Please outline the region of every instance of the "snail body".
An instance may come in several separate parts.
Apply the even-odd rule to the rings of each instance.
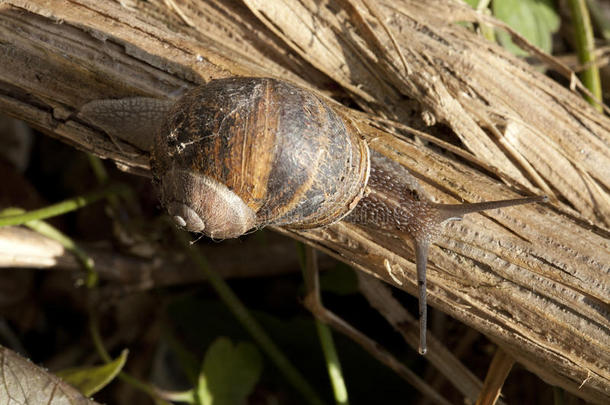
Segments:
[[[457,205],[432,203],[423,193],[416,181],[404,167],[369,149],[354,127],[339,116],[326,102],[309,91],[277,79],[241,77],[215,80],[189,91],[176,102],[168,105],[163,124],[146,122],[164,106],[158,100],[144,103],[145,99],[99,100],[85,104],[79,116],[119,137],[125,119],[132,121],[144,117],[142,127],[157,127],[151,152],[151,167],[162,204],[176,224],[188,230],[219,239],[237,237],[252,229],[275,225],[296,229],[324,227],[343,219],[362,226],[383,230],[413,241],[416,260],[420,323],[420,354],[426,352],[426,268],[428,247],[439,233],[443,222],[460,218],[467,213],[540,201],[546,197],[540,197]]]

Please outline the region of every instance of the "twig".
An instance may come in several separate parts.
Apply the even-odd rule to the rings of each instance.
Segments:
[[[491,405],[495,404],[500,395],[502,386],[514,364],[516,361],[499,347],[498,348],[490,365],[488,372],[485,379],[484,384],[478,399],[477,400],[476,405]]]

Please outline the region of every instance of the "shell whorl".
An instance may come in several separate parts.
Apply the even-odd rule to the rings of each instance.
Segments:
[[[368,146],[356,135],[351,127],[321,99],[304,89],[279,80],[264,78],[231,78],[216,80],[187,92],[173,107],[164,125],[155,138],[151,161],[160,191],[162,203],[167,208],[177,206],[180,212],[191,215],[192,209],[205,224],[199,231],[211,236],[210,215],[202,210],[218,211],[221,216],[225,215],[222,208],[202,203],[201,191],[186,189],[197,184],[220,184],[244,203],[238,212],[252,212],[244,215],[250,228],[268,225],[280,225],[299,229],[323,226],[338,221],[350,212],[362,197],[369,172]],[[215,237],[232,237],[244,227],[233,226],[230,231],[218,230]],[[166,185],[165,182],[185,181],[184,175],[176,176],[177,173],[189,173],[190,177],[185,185]],[[182,210],[180,204],[187,206],[189,210]],[[213,192],[207,186],[205,192]],[[228,200],[230,196],[217,201]]]

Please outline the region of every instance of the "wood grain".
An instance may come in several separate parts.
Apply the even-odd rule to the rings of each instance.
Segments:
[[[119,139],[113,139],[76,117],[80,107],[91,100],[140,96],[174,97],[184,89],[213,78],[241,75],[277,76],[334,96],[355,101],[368,115],[344,109],[372,148],[406,166],[419,179],[427,192],[441,202],[492,200],[546,192],[553,198],[549,205],[512,208],[467,217],[463,222],[449,224],[431,251],[428,275],[429,303],[491,337],[507,353],[550,384],[560,386],[593,403],[607,403],[610,398],[610,246],[608,229],[610,214],[610,169],[609,136],[610,120],[593,110],[575,93],[546,78],[531,67],[452,22],[477,19],[477,15],[449,0],[384,2],[354,1],[277,1],[255,2],[174,1],[171,9],[162,2],[135,2],[127,7],[118,3],[89,0],[44,2],[11,0],[0,3],[0,109],[75,147],[115,161],[123,169],[147,172],[148,154]],[[341,223],[325,229],[288,233],[398,287],[415,294],[415,270],[411,245],[393,236]],[[412,139],[400,124],[388,124],[387,117],[435,135],[442,135],[463,151],[464,158]]]

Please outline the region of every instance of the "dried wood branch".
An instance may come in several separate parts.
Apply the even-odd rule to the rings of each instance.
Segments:
[[[389,288],[375,278],[359,273],[358,278],[359,288],[369,303],[399,332],[412,348],[418,349],[419,341],[418,322],[393,296]],[[475,402],[481,391],[483,384],[469,369],[460,362],[459,358],[452,353],[436,339],[432,337],[429,341],[429,351],[426,357],[444,377],[471,402]],[[504,405],[504,401],[499,401],[497,405]]]
[[[94,246],[78,243],[93,261],[100,279],[113,282],[112,286],[121,285],[132,289],[143,290],[172,285],[205,281],[204,275],[196,268],[185,265],[187,258],[183,256],[162,254],[161,249],[156,245],[139,246],[133,250],[145,251],[146,255],[119,253],[107,246]],[[209,257],[210,265],[217,270],[223,278],[263,277],[292,272],[298,270],[298,262],[294,246],[287,239],[278,237],[267,237],[263,250],[257,241],[253,240],[239,243],[239,248],[232,244],[225,244],[201,247],[202,253]],[[82,266],[77,257],[65,249],[60,243],[29,229],[21,227],[0,227],[0,268],[28,268],[77,271],[82,270]],[[321,258],[322,264],[330,266],[335,261],[325,256]],[[235,254],[235,249],[239,249],[240,255]]]
[[[163,2],[138,2],[126,7],[118,3],[88,0],[47,2],[10,0],[0,4],[0,53],[0,109],[78,148],[112,160],[125,170],[147,172],[148,154],[119,139],[112,139],[76,117],[80,107],[90,100],[139,96],[174,97],[183,89],[214,78],[236,75],[274,75],[343,98],[352,98],[370,115],[344,110],[375,149],[401,163],[420,179],[427,191],[441,201],[476,201],[513,197],[520,193],[550,193],[553,204],[509,209],[468,217],[463,222],[450,224],[431,252],[428,280],[430,304],[481,331],[502,346],[508,354],[549,383],[561,386],[589,401],[605,404],[610,397],[610,247],[608,230],[610,214],[610,120],[593,110],[576,94],[545,77],[532,68],[453,22],[476,20],[472,11],[452,1],[288,1],[173,1],[171,9]],[[415,272],[411,247],[395,237],[341,223],[324,229],[297,233],[282,230],[400,288],[415,293]],[[379,118],[390,118],[448,140],[465,151],[460,157],[395,134],[402,133],[401,124],[392,125]]]

